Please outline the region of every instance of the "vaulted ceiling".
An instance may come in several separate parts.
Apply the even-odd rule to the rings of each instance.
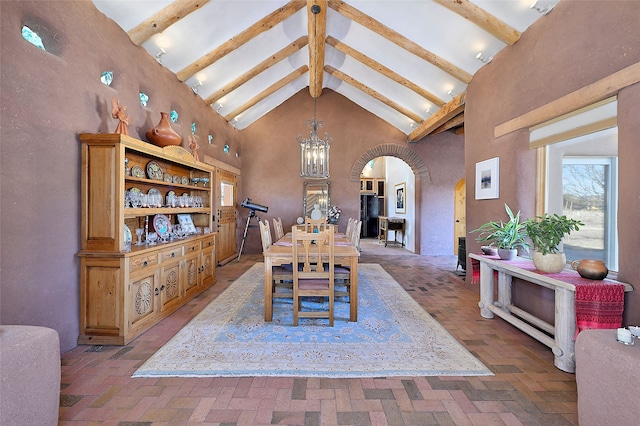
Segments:
[[[92,0],[98,9],[121,26],[128,34],[132,42],[143,47],[238,129],[243,129],[307,86],[311,97],[320,98],[323,88],[334,90],[405,133],[411,142],[430,134],[461,127],[464,122],[464,99],[466,87],[477,70],[490,64],[491,58],[504,48],[517,42],[524,30],[551,10],[558,0],[487,0],[174,0]]]

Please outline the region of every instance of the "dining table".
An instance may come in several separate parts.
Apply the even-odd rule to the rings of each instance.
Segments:
[[[273,282],[272,271],[274,266],[293,264],[292,233],[288,232],[285,236],[273,243],[268,249],[263,252],[264,258],[264,314],[266,323],[272,321],[273,317],[273,305],[272,300]],[[334,261],[336,265],[340,265],[349,268],[350,272],[350,284],[349,293],[350,315],[349,321],[353,322],[357,322],[358,294],[358,265],[360,252],[356,246],[354,246],[346,236],[336,233],[334,240]],[[299,260],[303,260],[300,255]]]

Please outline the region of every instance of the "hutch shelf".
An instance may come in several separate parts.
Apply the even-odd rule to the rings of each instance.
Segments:
[[[138,244],[135,228],[145,229],[144,234],[154,232],[154,218],[158,215],[172,225],[178,224],[178,216],[190,218],[195,227],[212,230],[215,168],[195,160],[187,150],[176,146],[161,148],[125,135],[113,134],[81,134],[82,154],[82,192],[80,271],[80,319],[81,331],[78,344],[125,345],[215,283],[215,233],[198,233],[170,241]],[[130,191],[161,193],[163,207],[132,207],[125,195]],[[167,207],[167,194],[172,193],[200,198],[197,207]]]

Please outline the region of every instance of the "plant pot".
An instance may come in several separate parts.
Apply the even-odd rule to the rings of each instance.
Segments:
[[[498,256],[503,260],[512,260],[516,258],[517,256],[517,249],[510,249],[512,250],[506,249],[498,248]]]
[[[566,264],[566,258],[563,252],[554,253],[550,253],[545,255],[538,251],[534,251],[532,258],[534,264],[537,269],[543,272],[550,273],[557,273],[563,270]]]

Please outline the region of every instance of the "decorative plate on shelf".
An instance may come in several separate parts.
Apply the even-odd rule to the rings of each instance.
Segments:
[[[154,216],[153,225],[156,232],[160,235],[164,235],[170,232],[171,228],[171,223],[167,216],[160,214]]]
[[[172,182],[172,176],[168,173],[164,173],[164,182]]]
[[[146,167],[147,175],[150,179],[159,180],[163,180],[163,172],[161,166],[155,161],[152,161],[148,162]]]
[[[181,182],[180,177],[176,174],[177,175],[173,175],[172,179],[173,183],[178,184]]]
[[[133,187],[128,190],[131,192],[142,193],[142,192],[139,188],[135,187]]]
[[[153,194],[161,195],[161,192],[156,188],[150,188],[148,191],[148,195],[155,195]]]
[[[131,174],[133,177],[140,178],[145,178],[145,173],[143,169],[138,165],[134,165],[131,169]]]
[[[185,176],[183,176],[181,182],[184,185],[188,185],[189,183],[189,178]]]
[[[124,228],[124,242],[125,244],[129,243],[129,245],[132,241],[132,234],[129,227],[125,223]]]

